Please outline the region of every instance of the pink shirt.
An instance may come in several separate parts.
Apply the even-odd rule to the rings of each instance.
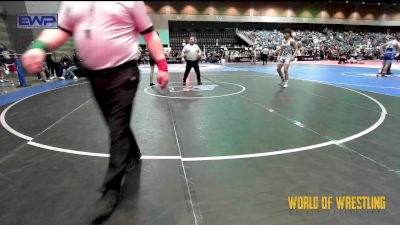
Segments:
[[[115,67],[128,61],[137,59],[141,56],[138,47],[138,37],[139,33],[145,33],[152,30],[152,22],[146,12],[146,9],[142,1],[109,1],[99,2],[75,1],[73,2],[62,2],[59,11],[59,28],[70,33],[74,36],[74,43],[80,58],[88,69],[96,70]]]

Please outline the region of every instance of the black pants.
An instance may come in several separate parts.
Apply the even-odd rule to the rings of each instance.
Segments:
[[[109,72],[89,71],[85,70],[91,84],[94,96],[108,125],[110,138],[110,157],[107,171],[102,186],[101,191],[105,192],[110,189],[119,189],[128,163],[135,158],[140,158],[141,154],[133,133],[130,128],[131,115],[134,98],[136,93],[139,81],[139,71],[136,62],[124,66],[125,68],[115,71]]]
[[[48,69],[50,73],[50,76],[55,76],[56,74],[56,69],[55,64],[46,64],[48,65]]]
[[[391,68],[392,63],[391,63],[388,68],[386,73],[389,74],[391,74],[391,70],[390,72]]]
[[[265,62],[267,65],[268,59],[268,55],[264,54],[262,54],[261,58],[262,56],[263,66],[264,64]]]
[[[199,60],[193,61],[187,60],[186,63],[186,69],[184,75],[183,82],[185,83],[191,69],[193,67],[196,73],[197,77],[198,84],[199,83],[201,83],[200,73],[199,66]]]

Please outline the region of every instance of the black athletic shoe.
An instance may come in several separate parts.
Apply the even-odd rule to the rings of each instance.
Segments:
[[[154,83],[150,83],[150,86],[154,86],[155,84]]]
[[[120,192],[120,190],[108,190],[94,205],[91,210],[92,221],[91,222],[92,225],[96,225],[100,224],[110,217],[113,212],[118,204]]]
[[[186,82],[184,81],[183,80],[182,86],[186,86]]]
[[[202,82],[198,82],[198,85],[202,85]]]

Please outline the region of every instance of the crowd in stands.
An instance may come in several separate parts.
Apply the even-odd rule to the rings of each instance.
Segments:
[[[395,39],[395,33],[389,32],[382,32],[346,31],[336,30],[320,27],[312,30],[300,29],[293,30],[293,38],[299,44],[298,60],[340,60],[342,62],[354,62],[358,60],[376,60],[382,58],[383,53],[380,47],[389,41]],[[269,30],[237,30],[244,35],[252,42],[253,46],[219,45],[217,43],[204,47],[208,50],[203,53],[201,62],[219,63],[223,60],[229,62],[250,61],[254,58],[259,61],[263,58],[268,61],[276,61],[279,47],[282,41],[283,36],[279,29],[273,29]],[[182,48],[175,47],[166,54],[168,62],[180,62]],[[149,54],[147,50],[143,50],[140,62],[144,63],[148,63]],[[201,40],[196,40],[197,44]],[[199,35],[196,39],[201,38]]]
[[[396,38],[396,34],[388,30],[384,33],[382,30],[374,32],[368,31],[352,31],[336,29],[320,26],[316,26],[309,29],[293,29],[293,38],[298,43],[299,49],[297,55],[298,60],[306,59],[311,60],[338,60],[340,63],[351,62],[359,60],[376,60],[382,58],[383,53],[380,47],[387,42]],[[233,43],[220,46],[217,39],[216,44],[202,45],[202,62],[217,63],[224,61],[229,62],[250,61],[255,58],[257,60],[264,58],[268,61],[276,61],[279,46],[282,42],[283,36],[279,29],[270,29],[260,30],[238,30],[238,32],[244,35],[251,41],[253,46],[238,46]],[[48,55],[44,64],[44,71],[37,74],[38,78],[45,82],[47,82],[57,77],[60,79],[77,79],[80,73],[79,60],[76,53],[71,56],[64,55],[59,62],[54,62],[53,57]],[[181,63],[181,53],[182,49],[177,47],[172,49],[169,47],[164,50],[168,63]],[[1,57],[2,64],[4,68],[7,53],[12,56],[14,53],[0,43]],[[140,48],[141,56],[139,60],[139,64],[147,64],[150,56],[148,50]],[[9,57],[7,64],[12,64],[13,57]],[[2,71],[0,80],[3,80],[4,74]],[[195,38],[204,38],[201,34],[197,34],[200,36]],[[56,69],[62,67],[62,72]],[[197,43],[202,41],[196,40]]]
[[[165,48],[164,49],[164,53],[168,63],[181,63],[181,50],[172,50],[171,48],[167,47]],[[143,47],[139,47],[139,51],[141,52],[140,58],[138,60],[138,64],[148,64],[148,63],[150,59],[150,54],[147,48],[146,49],[144,45]]]
[[[396,34],[389,32],[367,32],[337,31],[327,28],[322,29],[308,30],[294,30],[293,37],[299,45],[298,60],[302,57],[307,57],[312,60],[337,60],[341,63],[362,60],[372,60],[381,59],[383,53],[380,48],[385,43],[396,38]],[[208,50],[202,52],[201,62],[215,63],[228,62],[250,61],[253,59],[260,60],[264,58],[268,61],[276,61],[279,46],[282,42],[283,36],[279,30],[275,29],[273,30],[241,30],[240,32],[253,42],[253,46],[246,46],[228,45],[207,47]],[[80,62],[76,53],[70,56],[62,55],[60,62],[54,62],[52,55],[47,55],[43,71],[37,74],[38,78],[45,82],[47,82],[57,77],[60,79],[78,79],[81,73]],[[169,48],[164,48],[164,52],[169,63],[181,63],[181,49],[173,49]],[[141,56],[137,63],[142,64],[147,64],[149,60],[150,55],[147,49],[143,48],[139,48],[141,52]],[[58,68],[62,67],[62,72]],[[9,61],[7,64],[13,63]],[[12,50],[10,54],[13,55]]]
[[[312,56],[314,60],[339,60],[340,57],[344,55],[348,58],[353,57],[360,59],[370,60],[375,59],[380,59],[382,53],[380,49],[380,46],[395,38],[395,33],[368,32],[336,31],[326,28],[319,30],[294,30],[293,37],[297,42],[299,46],[298,56]],[[253,42],[255,46],[262,48],[267,47],[267,48],[276,50],[283,38],[283,35],[277,30],[245,30],[240,32],[243,34]]]

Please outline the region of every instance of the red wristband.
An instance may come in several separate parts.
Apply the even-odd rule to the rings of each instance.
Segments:
[[[168,67],[166,59],[165,58],[160,60],[159,60],[156,62],[158,67],[158,70],[164,71],[168,71]]]

